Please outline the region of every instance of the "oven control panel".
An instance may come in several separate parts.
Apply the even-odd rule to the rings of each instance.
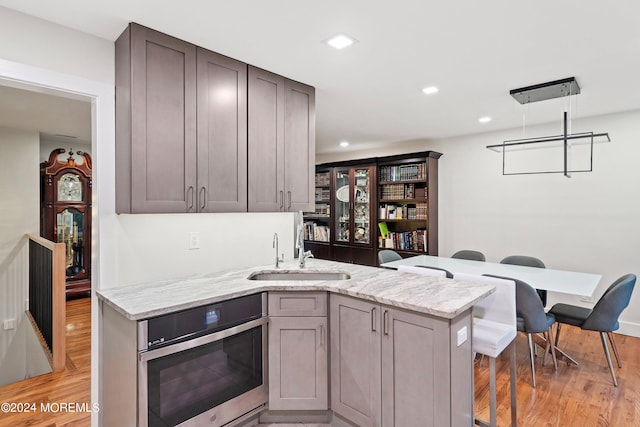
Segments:
[[[148,319],[139,323],[139,330],[142,336],[146,332],[146,339],[139,343],[139,351],[150,350],[179,342],[232,327],[248,321],[263,317],[266,313],[266,298],[263,293],[259,293],[212,304],[197,307]]]

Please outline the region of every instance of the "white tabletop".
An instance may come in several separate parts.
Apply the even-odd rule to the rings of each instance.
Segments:
[[[519,279],[526,282],[536,289],[588,297],[592,296],[602,276],[595,274],[548,269],[496,263],[422,255],[421,255],[381,264],[381,267],[397,269],[401,265],[411,265],[443,268],[454,274],[461,273],[481,275],[488,274]]]

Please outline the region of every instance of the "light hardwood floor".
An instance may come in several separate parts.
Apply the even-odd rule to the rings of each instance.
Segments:
[[[90,370],[91,300],[86,298],[67,301],[66,310],[66,369],[60,372],[41,375],[27,380],[0,387],[0,402],[35,404],[36,412],[10,413],[0,412],[0,426],[14,427],[21,426],[48,427],[78,427],[90,425],[90,413],[82,412],[60,411],[60,403],[84,404],[90,406]],[[75,409],[84,409],[77,405]]]
[[[532,388],[526,339],[522,334],[517,337],[517,385],[518,425],[522,427],[593,427],[617,427],[640,426],[640,339],[619,335],[615,335],[623,367],[616,370],[620,387],[614,387],[610,377],[598,333],[579,330],[574,327],[564,326],[559,346],[580,362],[579,367],[560,362],[556,373],[549,357],[546,366],[541,366],[541,360],[536,360],[537,388]],[[47,374],[0,388],[0,402],[34,403],[39,407],[40,403],[90,403],[90,299],[80,299],[67,302],[67,366],[64,372]],[[73,427],[90,426],[90,413],[43,413],[38,411],[34,413],[10,414],[0,412],[0,426]],[[497,362],[498,414],[498,426],[508,426],[510,421],[509,404],[508,358],[500,357]],[[476,415],[483,419],[489,418],[488,364],[486,360],[481,366],[475,368]]]

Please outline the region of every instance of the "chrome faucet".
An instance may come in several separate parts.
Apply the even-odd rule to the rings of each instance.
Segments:
[[[274,232],[273,241],[273,248],[275,248],[275,268],[279,268],[279,264],[280,262],[284,262],[284,254],[282,254],[282,258],[279,258],[278,253],[279,252],[278,245],[278,234]]]
[[[305,262],[307,258],[312,258],[314,257],[311,251],[304,251],[304,231],[303,224],[300,224],[298,231],[298,236],[297,243],[298,248],[299,268],[305,268]]]

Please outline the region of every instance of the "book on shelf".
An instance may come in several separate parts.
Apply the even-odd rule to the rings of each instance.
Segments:
[[[330,172],[319,172],[315,174],[315,185],[318,186],[329,186],[330,182]]]
[[[310,241],[330,242],[330,230],[329,226],[319,225],[313,222],[304,222],[304,239]]]
[[[426,179],[426,163],[422,162],[421,163],[405,165],[387,166],[381,166],[379,170],[380,181],[394,181],[417,180],[421,180]]]
[[[379,214],[378,219],[382,220],[391,219],[399,220],[403,219],[412,220],[427,220],[427,203],[409,203],[400,205],[385,203],[379,205]]]
[[[386,236],[386,238],[379,239],[379,247],[388,249],[405,250],[420,252],[427,252],[427,233],[425,229],[418,229],[418,230],[403,232],[397,232],[389,231]]]
[[[386,222],[379,222],[378,224],[380,232],[381,237],[385,240],[389,232],[388,229]]]

